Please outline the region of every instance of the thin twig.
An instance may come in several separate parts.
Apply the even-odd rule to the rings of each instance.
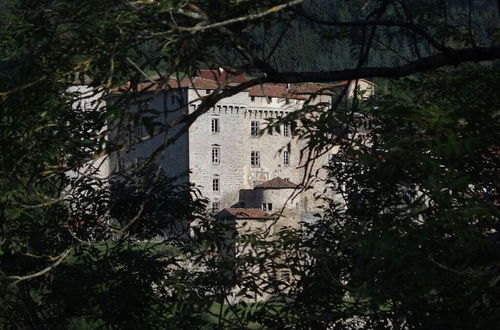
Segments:
[[[57,267],[69,254],[73,249],[75,247],[71,247],[66,250],[55,259],[57,259],[54,263],[43,269],[35,273],[29,275],[21,276],[7,276],[6,278],[10,280],[15,280],[14,282],[9,285],[9,287],[12,287],[23,281],[29,280],[43,275],[49,272],[53,269]]]
[[[238,17],[215,23],[204,25],[198,25],[191,27],[176,26],[175,29],[182,31],[189,32],[198,32],[221,27],[240,22],[247,21],[255,20],[277,12],[285,9],[299,4],[305,0],[294,0],[284,4],[278,5],[270,8],[266,10],[255,14],[251,14],[244,16]],[[204,15],[201,15],[197,13],[190,13],[190,17],[199,19],[203,19]],[[182,10],[182,14],[187,14],[188,12]]]

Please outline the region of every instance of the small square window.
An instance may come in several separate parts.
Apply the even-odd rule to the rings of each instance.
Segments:
[[[206,91],[205,89],[205,94],[208,94],[206,95],[210,94],[210,90],[208,88]]]
[[[251,96],[250,98],[251,102],[255,102],[255,96]]]
[[[265,211],[272,211],[272,203],[262,203],[262,210]]]

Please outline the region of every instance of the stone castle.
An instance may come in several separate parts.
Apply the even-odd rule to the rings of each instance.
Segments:
[[[144,83],[135,86],[136,93],[129,108],[132,113],[137,113],[136,121],[124,123],[117,132],[127,132],[111,138],[132,141],[119,152],[112,154],[110,165],[110,171],[149,159],[164,143],[169,137],[179,134],[178,138],[158,155],[154,162],[160,164],[169,177],[184,175],[185,180],[195,184],[203,196],[209,200],[209,206],[215,214],[223,210],[222,215],[243,219],[261,219],[279,213],[292,224],[317,212],[318,206],[313,193],[324,188],[319,180],[313,188],[305,191],[294,198],[290,198],[303,182],[305,174],[302,153],[306,148],[305,143],[294,136],[294,127],[282,119],[302,108],[305,102],[328,105],[332,103],[332,90],[347,88],[349,95],[354,94],[354,82],[341,82],[328,86],[328,92],[320,92],[325,86],[310,84],[293,85],[287,84],[266,84],[252,87],[233,96],[223,99],[207,112],[198,117],[188,130],[180,134],[178,126],[170,124],[186,114],[194,113],[203,98],[224,85],[237,84],[248,80],[242,75],[233,75],[220,70],[202,70],[194,77],[171,81],[164,85]],[[328,163],[331,153],[326,153],[315,160],[315,170],[310,172],[321,176],[321,168]],[[357,82],[357,87],[373,94],[373,83],[362,79]],[[149,132],[144,124],[150,120]],[[152,135],[151,126],[159,131]]]

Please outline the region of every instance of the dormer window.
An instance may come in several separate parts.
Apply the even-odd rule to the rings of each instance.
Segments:
[[[262,203],[262,210],[265,211],[272,211],[272,203]]]

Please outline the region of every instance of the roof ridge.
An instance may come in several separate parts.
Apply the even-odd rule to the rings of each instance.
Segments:
[[[278,176],[269,180],[264,182],[254,187],[254,189],[294,189],[298,187],[298,185],[288,180],[286,180]]]

